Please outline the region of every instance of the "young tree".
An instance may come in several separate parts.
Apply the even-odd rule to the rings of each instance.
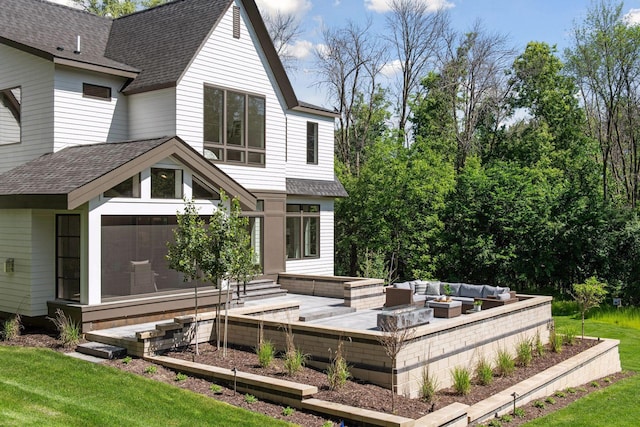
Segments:
[[[199,355],[198,340],[198,280],[203,278],[203,268],[211,263],[209,249],[210,243],[204,220],[198,214],[197,209],[192,200],[185,200],[185,204],[184,213],[177,213],[177,226],[174,230],[175,243],[169,242],[167,258],[169,262],[169,267],[183,274],[183,278],[184,282],[193,281],[194,285],[195,303],[195,315],[196,355]]]
[[[164,3],[168,0],[73,0],[73,2],[84,9],[84,10],[97,15],[115,18],[132,13],[141,8],[150,8]]]
[[[607,293],[605,288],[606,284],[601,282],[595,277],[590,277],[583,283],[573,285],[573,290],[572,294],[574,298],[579,304],[582,318],[582,337],[584,340],[584,334],[585,316],[586,312],[592,308],[598,307],[603,300]]]
[[[410,341],[415,335],[415,328],[406,327],[400,324],[396,317],[389,316],[384,319],[380,327],[382,334],[377,337],[379,343],[381,344],[391,361],[391,390],[392,394],[391,405],[391,411],[395,414],[395,402],[396,388],[394,376],[394,370],[396,370],[396,363],[397,357],[400,352]]]

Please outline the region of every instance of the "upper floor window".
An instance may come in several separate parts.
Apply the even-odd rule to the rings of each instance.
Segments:
[[[204,86],[204,156],[210,160],[226,162],[261,166],[265,166],[265,98],[258,96],[217,88]]]
[[[111,101],[111,88],[109,87],[96,85],[87,83],[83,83],[83,96],[86,97],[101,99],[107,100]]]
[[[6,144],[21,143],[21,87],[13,87],[15,88],[0,89],[0,145]]]
[[[193,175],[192,182],[192,195],[193,199],[214,200],[220,200],[220,196],[218,192],[213,189],[198,178]]]
[[[307,148],[306,155],[308,164],[318,164],[318,123],[312,122],[307,122]]]
[[[132,198],[140,198],[140,174],[137,174],[132,177],[122,182],[108,190],[104,192],[104,197],[113,198],[113,197]]]
[[[287,204],[286,225],[286,249],[287,259],[293,259],[316,258],[320,255],[320,205],[298,204]]]
[[[161,199],[180,199],[183,197],[182,186],[182,171],[178,169],[160,168],[151,168],[151,197]]]

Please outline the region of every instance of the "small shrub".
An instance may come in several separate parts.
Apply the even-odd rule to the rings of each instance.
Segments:
[[[604,382],[608,384],[612,382],[611,378],[607,377],[603,379]]]
[[[55,316],[54,318],[49,318],[54,324],[59,334],[59,338],[64,347],[71,347],[75,345],[80,341],[81,335],[80,326],[69,317],[67,317],[61,309],[56,309]]]
[[[502,349],[498,351],[496,358],[495,367],[496,374],[503,377],[509,376],[513,374],[515,370],[515,362],[513,358],[506,349]]]
[[[430,403],[435,401],[437,391],[439,387],[439,383],[436,376],[430,373],[428,366],[424,366],[422,372],[421,380],[420,385],[420,395],[423,400]]]
[[[157,367],[154,365],[149,365],[144,369],[144,373],[149,374],[153,374],[157,373]]]
[[[336,390],[342,387],[351,376],[347,362],[343,355],[344,351],[343,346],[343,341],[339,339],[338,348],[332,358],[332,360],[328,367],[326,372],[329,384],[330,390]]]
[[[557,402],[556,401],[554,398],[549,396],[545,400],[545,402],[551,405],[553,405]]]
[[[505,414],[500,417],[500,419],[502,422],[509,423],[513,421],[513,416],[509,415],[510,414]]]
[[[566,393],[562,391],[557,391],[553,394],[557,397],[560,398],[562,398],[566,397]]]
[[[285,353],[284,358],[284,362],[283,364],[286,371],[289,376],[292,376],[299,372],[305,365],[308,356],[299,349],[295,349],[292,351],[290,350]]]
[[[566,389],[566,392],[569,394],[573,394],[577,393],[576,389],[571,387],[570,387]]]
[[[295,409],[288,406],[288,407],[283,408],[282,415],[285,416],[290,416],[294,414],[295,410]]]
[[[20,315],[16,313],[16,314],[10,317],[3,322],[2,327],[2,331],[0,335],[4,341],[11,341],[17,338],[20,334],[23,327]]]
[[[245,402],[251,404],[258,402],[258,399],[253,395],[247,393],[244,397]]]
[[[180,382],[180,381],[184,381],[189,377],[185,374],[180,372],[176,374],[175,381]]]
[[[580,387],[575,390],[578,392],[583,392],[581,393],[587,392],[587,389],[583,387]]]
[[[540,334],[538,331],[534,339],[534,351],[536,356],[543,356],[545,352],[545,347],[541,339]]]
[[[260,344],[256,350],[256,353],[258,357],[259,363],[261,367],[266,368],[270,366],[275,356],[275,348],[272,342],[268,340],[263,340]]]
[[[521,366],[526,367],[530,365],[533,356],[531,343],[528,339],[523,339],[517,344],[516,349],[518,365]]]
[[[572,327],[568,326],[562,329],[563,337],[563,343],[567,345],[574,345],[576,341],[576,338],[578,333],[576,329]]]
[[[555,329],[553,329],[550,333],[550,338],[549,336],[550,341],[551,351],[555,353],[561,353],[562,350],[563,338],[562,336],[556,333]]]
[[[223,390],[221,386],[217,384],[211,384],[210,389],[210,391],[214,393],[215,394],[222,394]]]
[[[546,407],[545,403],[539,400],[538,400],[533,403],[533,406],[540,409],[544,409]]]
[[[523,408],[515,408],[514,413],[513,412],[514,416],[515,416],[519,418],[523,418],[527,415],[526,414]]]
[[[454,367],[451,371],[453,382],[453,387],[456,393],[460,395],[464,395],[468,394],[471,388],[471,375],[468,369],[463,367]]]
[[[133,359],[129,356],[127,356],[123,358],[122,361],[123,364],[129,364],[132,360]]]
[[[477,363],[475,371],[477,380],[479,384],[484,385],[490,385],[493,380],[493,370],[490,361],[484,357],[480,357]]]
[[[590,384],[591,387],[595,388],[599,388],[600,386],[600,384],[596,381],[592,381]]]
[[[492,419],[487,425],[487,426],[492,427],[502,427],[502,422],[498,419]]]
[[[333,427],[334,423],[331,421],[325,421],[322,425],[322,427]]]

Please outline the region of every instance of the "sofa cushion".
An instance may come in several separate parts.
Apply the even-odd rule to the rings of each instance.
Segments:
[[[431,282],[427,282],[427,284],[426,295],[433,296],[437,296],[441,295],[440,288],[440,282],[438,281],[429,281]]]
[[[510,292],[510,288],[508,287],[503,287],[497,286],[496,288],[497,290],[496,295],[504,293],[508,293]]]
[[[451,290],[450,296],[457,296],[460,289],[460,283],[447,283],[441,282],[440,287],[440,291],[441,295],[446,295],[445,289],[445,285],[449,285],[449,286]]]
[[[417,293],[413,295],[413,301],[415,302],[426,301],[427,299],[427,295],[423,294],[419,294]]]
[[[415,294],[421,295],[425,295],[428,283],[428,282],[420,280],[416,280],[415,283]]]
[[[409,282],[399,282],[394,284],[394,287],[400,289],[410,289],[412,288]]]
[[[502,301],[511,299],[511,297],[510,293],[506,292],[508,293],[501,293],[497,295],[497,299],[502,300]]]
[[[473,304],[475,300],[474,299],[473,297],[468,297],[456,296],[451,298],[453,299],[451,300],[458,301],[459,301],[466,304]]]
[[[472,298],[479,298],[483,297],[483,291],[484,285],[460,284],[460,290],[457,296]]]
[[[497,287],[488,285],[484,285],[482,292],[482,298],[486,298],[490,296],[494,296],[497,295]]]

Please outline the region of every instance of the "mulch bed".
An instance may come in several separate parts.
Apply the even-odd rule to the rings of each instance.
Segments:
[[[168,353],[167,356],[230,369],[234,368],[246,372],[286,379],[318,387],[319,393],[313,396],[325,400],[387,413],[392,412],[390,391],[373,384],[351,381],[338,391],[329,390],[326,374],[315,369],[305,368],[293,377],[286,376],[281,360],[277,358],[269,368],[260,367],[255,353],[234,348],[228,348],[226,357],[222,358],[222,351],[217,351],[214,344],[199,344],[200,355],[195,355],[193,347]],[[441,390],[434,405],[417,399],[411,399],[401,396],[395,396],[395,412],[402,416],[417,418],[455,402],[474,404],[531,376],[579,353],[596,344],[591,340],[578,340],[573,346],[565,345],[561,353],[546,352],[544,356],[534,358],[529,367],[519,367],[513,375],[502,378],[496,377],[490,386],[473,385],[470,393],[465,396],[458,396],[450,389]],[[212,397],[230,404],[304,426],[322,426],[326,418],[297,410],[289,415],[284,415],[282,406],[261,401],[249,404],[242,393],[234,393],[232,388],[226,388],[224,383],[220,395],[210,390],[211,382],[200,378],[189,377],[182,381],[176,381],[176,372],[156,365],[156,372],[151,374],[144,371],[152,364],[141,359],[134,358],[128,363],[123,363],[123,359],[106,361],[105,364],[136,374],[144,376]],[[574,393],[568,393],[563,397],[553,396],[554,403],[545,403],[544,408],[535,407],[533,403],[523,406],[525,416],[521,418],[516,417],[507,425],[516,426],[556,410],[594,391],[605,387],[631,374],[624,372],[598,381],[598,388],[591,384],[575,388]],[[71,350],[60,345],[54,334],[43,330],[25,330],[21,336],[10,342],[0,341],[0,345],[10,345],[49,348],[62,353]]]

